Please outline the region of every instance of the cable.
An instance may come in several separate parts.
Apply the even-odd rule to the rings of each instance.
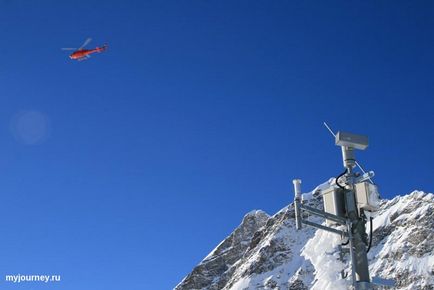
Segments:
[[[367,253],[369,252],[372,244],[373,228],[373,219],[374,218],[370,217],[370,234],[369,243],[367,251]]]
[[[340,177],[341,177],[347,173],[348,171],[347,167],[343,173],[342,173],[337,177],[336,178],[335,182],[337,186],[344,190],[345,190],[345,187],[341,186],[338,181]],[[349,244],[350,240],[349,238],[345,243],[342,243],[340,244],[344,246]],[[345,202],[346,204],[346,199]]]
[[[342,189],[345,189],[345,187],[341,186],[338,181],[340,177],[344,176],[348,171],[347,167],[343,173],[342,173],[337,177],[336,178],[336,182],[335,180],[336,185]]]

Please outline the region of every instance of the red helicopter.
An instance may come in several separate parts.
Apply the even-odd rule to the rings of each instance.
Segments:
[[[87,38],[86,40],[80,48],[62,48],[62,50],[74,50],[74,51],[69,57],[72,59],[80,61],[90,58],[90,54],[98,52],[98,53],[102,52],[106,50],[108,46],[109,45],[105,44],[101,47],[97,47],[93,49],[84,49],[85,46],[90,43],[92,39],[91,38]]]

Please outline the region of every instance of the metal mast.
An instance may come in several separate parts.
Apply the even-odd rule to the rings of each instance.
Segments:
[[[370,284],[369,266],[367,257],[366,246],[368,242],[366,232],[366,218],[361,210],[361,216],[359,213],[357,206],[355,187],[355,179],[356,177],[353,170],[356,165],[354,150],[354,147],[345,145],[346,141],[342,141],[342,134],[339,132],[336,136],[336,145],[340,145],[342,149],[343,162],[346,172],[343,176],[345,180],[345,185],[341,185],[337,179],[335,183],[344,190],[345,206],[347,214],[347,224],[349,236],[350,250],[352,260],[353,286],[357,290],[371,289]],[[348,133],[346,136],[350,139],[353,139],[350,137]],[[367,145],[367,137],[366,139],[366,147]],[[365,149],[361,147],[357,149]]]
[[[372,289],[367,256],[367,252],[368,238],[366,232],[366,226],[367,218],[364,211],[376,211],[378,208],[378,191],[371,179],[374,175],[373,171],[365,172],[355,159],[355,149],[362,150],[367,148],[369,139],[365,136],[342,132],[335,133],[324,123],[328,130],[332,133],[335,138],[335,144],[341,147],[343,163],[345,171],[336,178],[334,183],[330,183],[328,187],[321,189],[324,205],[324,211],[307,205],[303,203],[304,199],[301,193],[301,180],[297,179],[293,179],[295,195],[294,199],[295,209],[296,225],[297,229],[301,229],[303,224],[311,226],[337,234],[343,237],[347,237],[349,241],[349,250],[351,255],[353,287],[356,290],[363,290]],[[319,224],[308,220],[303,217],[303,211],[326,219],[326,224]],[[334,225],[344,226],[344,230],[336,229]],[[354,170],[357,165],[360,168],[363,174]]]

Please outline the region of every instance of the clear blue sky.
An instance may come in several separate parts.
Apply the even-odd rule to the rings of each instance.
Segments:
[[[262,209],[272,214],[292,201],[292,178],[302,178],[305,191],[342,171],[340,151],[321,123],[327,120],[333,128],[370,135],[370,147],[357,155],[365,168],[375,170],[382,195],[389,198],[416,190],[433,191],[434,137],[434,1],[60,1],[0,0],[0,7],[0,146],[0,258],[0,289],[76,289],[106,290],[171,289],[253,209]],[[90,47],[108,42],[109,51],[82,62],[71,61],[61,47],[79,46],[89,36],[94,39]],[[19,285],[4,282],[4,274],[60,274],[63,282],[41,285],[36,283]]]

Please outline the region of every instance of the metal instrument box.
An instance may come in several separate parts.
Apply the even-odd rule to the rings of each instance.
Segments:
[[[345,202],[343,190],[331,187],[327,189],[322,192],[323,197],[324,209],[325,212],[341,217],[345,218]],[[335,222],[327,219],[326,223],[328,226],[336,224]]]
[[[357,205],[360,214],[360,209],[362,209],[368,211],[377,211],[379,207],[379,203],[380,201],[377,186],[374,185],[368,182],[363,182],[355,184],[355,191],[357,203]]]

